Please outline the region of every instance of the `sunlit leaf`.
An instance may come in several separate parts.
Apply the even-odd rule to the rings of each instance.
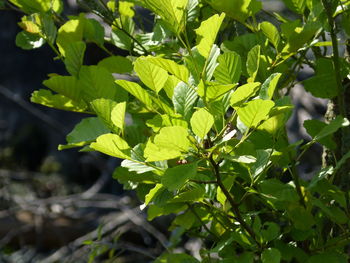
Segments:
[[[240,119],[248,128],[252,128],[257,126],[259,123],[267,118],[270,111],[274,105],[274,102],[270,100],[266,100],[256,99],[242,105],[243,106],[237,109],[237,113]]]
[[[202,22],[199,28],[195,30],[197,35],[197,48],[199,52],[203,57],[208,58],[210,52],[215,41],[220,28],[225,16],[224,12],[220,16],[216,14],[206,20]]]
[[[234,84],[238,82],[241,74],[241,58],[237,53],[233,52],[225,52],[225,53],[219,56],[217,61],[219,64],[216,68],[214,74],[215,80],[223,84]]]
[[[108,133],[100,136],[96,139],[96,142],[92,143],[90,147],[95,150],[111,156],[120,158],[125,159],[130,159],[131,151],[131,150],[128,144],[122,138],[115,134]]]
[[[280,36],[278,31],[276,27],[272,24],[269,22],[265,21],[259,24],[260,28],[264,34],[277,50],[280,42]]]
[[[250,77],[251,82],[253,82],[255,79],[257,75],[259,69],[260,61],[260,49],[261,49],[260,45],[256,45],[250,50],[247,56],[247,61],[246,63],[247,71]]]
[[[241,86],[239,87],[232,93],[230,102],[232,107],[239,106],[250,98],[257,92],[259,88],[261,83],[257,82],[252,82],[254,83],[249,83]]]
[[[113,107],[113,108],[111,112],[111,120],[114,125],[123,131],[124,130],[124,126],[126,109],[126,102],[122,102],[117,104]]]
[[[53,94],[50,90],[41,89],[33,92],[31,98],[30,97],[31,102],[40,104],[49,107],[64,110],[76,112],[85,112],[87,109],[87,105],[82,101],[78,102],[74,101],[67,97],[63,95],[59,94]]]
[[[201,108],[193,114],[191,120],[190,119],[192,130],[193,132],[202,139],[204,139],[206,135],[210,130],[214,123],[214,118],[206,109],[202,108]]]
[[[149,61],[144,57],[139,57],[134,64],[134,68],[139,77],[144,84],[154,91],[158,93],[164,86],[168,78],[168,73],[162,68]]]

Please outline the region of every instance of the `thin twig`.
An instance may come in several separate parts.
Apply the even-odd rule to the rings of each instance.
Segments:
[[[219,169],[219,165],[215,162],[212,156],[213,155],[210,155],[209,160],[213,168],[214,173],[217,179],[217,183],[221,189],[225,196],[229,202],[236,219],[240,224],[247,232],[253,239],[255,242],[259,247],[261,246],[257,239],[255,234],[252,228],[246,223],[241,214],[238,205],[234,200],[232,196],[226,188],[223,183],[221,177]]]

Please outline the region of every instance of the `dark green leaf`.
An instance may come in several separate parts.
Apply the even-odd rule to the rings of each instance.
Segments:
[[[268,249],[263,251],[263,254],[262,252],[261,257],[262,263],[280,263],[281,259],[281,254],[278,249],[274,248],[270,248]]]
[[[172,168],[168,168],[165,172],[161,180],[162,184],[170,190],[176,190],[180,188],[190,179],[195,177],[197,172],[197,163],[191,163],[189,164],[179,165]]]
[[[42,46],[45,42],[46,41],[37,34],[32,34],[25,31],[21,31],[21,32],[17,34],[16,39],[16,45],[21,48],[27,50],[38,48]]]

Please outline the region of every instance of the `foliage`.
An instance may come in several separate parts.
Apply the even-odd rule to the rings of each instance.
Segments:
[[[349,1],[282,0],[297,19],[292,21],[280,14],[263,11],[261,2],[256,0],[231,1],[227,0],[134,0],[114,1],[80,0],[80,4],[89,12],[95,13],[101,20],[90,19],[84,13],[64,19],[61,0],[8,0],[3,6],[20,8],[25,14],[18,25],[24,30],[17,35],[16,44],[24,49],[37,48],[47,43],[67,68],[67,76],[51,75],[43,83],[48,89],[33,92],[32,101],[48,107],[91,114],[95,117],[84,118],[67,137],[68,145],[61,145],[60,149],[78,147],[85,151],[95,150],[124,160],[113,176],[129,189],[134,189],[142,202],[146,205],[149,219],[168,214],[176,215],[169,230],[205,240],[201,249],[201,262],[348,262],[347,250],[350,239],[349,185],[339,183],[338,176],[349,177],[349,171],[343,169],[350,155],[345,144],[349,128],[348,113],[343,84],[349,81],[349,61],[339,56],[337,33],[341,30],[347,36],[348,30],[339,26],[338,21],[345,25],[349,20]],[[285,127],[293,108],[289,94],[303,65],[309,65],[316,73],[304,82],[306,89],[317,97],[332,99],[339,109],[334,112],[338,115],[329,123],[312,120],[304,124],[313,140],[305,144],[289,144]],[[340,154],[331,155],[334,159],[328,163],[309,181],[300,180],[298,173],[299,161],[310,146],[317,142]],[[83,65],[86,45],[95,44],[106,53],[106,57],[96,65]],[[171,253],[178,244],[174,243],[154,262],[199,262],[190,255]],[[150,10],[155,14],[152,32],[146,32],[137,21],[139,14],[136,5]],[[128,52],[129,56],[121,57],[114,54],[111,45]],[[114,73],[137,76],[140,81],[124,80]],[[263,13],[271,16],[273,22],[260,22]],[[329,31],[332,41],[327,41],[325,37]]]

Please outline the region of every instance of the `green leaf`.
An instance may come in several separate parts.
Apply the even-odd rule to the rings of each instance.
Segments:
[[[250,50],[247,56],[247,61],[246,63],[247,71],[250,77],[250,82],[253,82],[255,79],[257,75],[259,69],[260,61],[260,49],[261,49],[260,45],[256,45]]]
[[[258,90],[261,84],[262,83],[256,82],[252,82],[254,83],[249,83],[241,86],[236,89],[231,96],[230,102],[231,104],[231,106],[236,107],[240,106],[241,104],[245,102],[255,94]]]
[[[213,8],[219,12],[225,12],[227,15],[236,20],[243,23],[247,18],[253,15],[258,12],[261,8],[262,4],[260,1],[254,0],[234,0],[236,1],[228,0],[206,0]]]
[[[297,205],[293,205],[295,206],[288,207],[288,212],[289,218],[293,223],[293,227],[297,229],[305,231],[310,229],[315,223],[314,217],[313,216],[310,211],[306,210],[304,207]]]
[[[317,120],[307,120],[305,121],[304,121],[303,125],[307,132],[311,137],[315,137],[321,130],[327,126],[327,124],[321,121]],[[333,139],[332,138],[332,134],[329,135],[324,137],[318,140],[318,142],[325,146],[329,149],[335,149],[336,147],[336,145]]]
[[[338,252],[329,251],[331,252],[326,252],[319,254],[311,256],[306,262],[307,263],[329,263],[331,262],[344,263],[348,262],[347,257],[346,255],[337,253]]]
[[[329,135],[333,134],[340,128],[345,127],[350,125],[350,124],[349,120],[346,119],[341,116],[337,116],[335,119],[330,122],[327,126],[323,128],[314,136],[313,140],[318,141],[323,138]]]
[[[180,114],[187,120],[190,118],[191,112],[194,105],[197,100],[198,96],[195,90],[187,84],[183,82],[180,82],[175,88],[172,100],[176,113]]]
[[[188,138],[188,132],[186,128],[179,126],[173,126],[171,127],[165,127],[160,130],[159,134],[156,135],[154,139],[154,143],[158,146],[164,148],[166,148],[176,150],[183,152],[187,152],[190,144],[190,142]]]
[[[158,161],[171,159],[182,156],[182,152],[187,152],[190,145],[190,142],[188,138],[188,132],[186,128],[178,126],[174,126],[170,127],[165,127],[161,129],[159,133],[154,138],[153,143],[150,139],[147,143],[145,150],[144,155],[147,159],[145,160],[148,162]]]
[[[84,30],[83,34],[86,41],[95,43],[99,46],[103,46],[104,42],[105,32],[104,33],[104,28],[101,23],[94,19],[90,19],[83,17],[81,17],[84,23]]]
[[[168,168],[165,172],[163,176],[162,175],[161,183],[171,191],[180,189],[188,180],[193,178],[196,176],[197,172],[197,163],[195,162],[196,163],[192,163],[181,165],[176,166],[172,168]]]
[[[265,22],[267,21],[260,23],[260,28],[264,34],[275,48],[277,51],[280,41],[280,37],[279,33],[277,29],[274,25],[269,22]]]
[[[99,136],[96,141],[90,145],[91,148],[95,150],[114,157],[125,159],[130,159],[131,151],[131,150],[128,144],[122,138],[115,134],[108,133],[103,135]]]
[[[116,104],[113,108],[111,112],[111,120],[114,125],[119,128],[123,133],[125,122],[125,118],[126,106],[126,102],[123,102]]]
[[[116,80],[115,82],[132,95],[145,104],[145,105],[148,109],[153,110],[153,105],[151,97],[145,89],[144,89],[138,84],[137,83],[124,80]]]
[[[121,74],[126,73],[131,73],[133,68],[132,64],[130,60],[124,57],[120,56],[111,56],[101,60],[98,64],[98,66],[106,68],[110,73],[117,73]]]
[[[169,203],[162,207],[161,207],[154,205],[150,205],[147,212],[148,216],[147,218],[149,221],[154,219],[154,218],[159,216],[166,215],[173,213],[178,213],[182,211],[187,208],[187,205],[185,205],[182,203]],[[172,261],[167,261],[170,262],[174,262]]]
[[[16,45],[21,48],[27,50],[29,50],[41,47],[45,42],[46,41],[37,34],[32,34],[28,32],[24,31],[22,31],[18,33],[16,37]]]
[[[225,53],[219,56],[217,61],[219,64],[216,68],[214,74],[215,80],[223,84],[233,84],[238,82],[240,78],[242,64],[240,55],[239,55],[235,52],[225,52]]]
[[[225,207],[225,204],[227,199],[226,195],[225,195],[220,187],[217,187],[217,191],[216,198],[219,203],[223,206]],[[223,179],[223,184],[228,191],[231,189],[235,180],[235,177],[233,176],[228,176],[224,181]]]
[[[236,85],[237,84],[233,84],[219,85],[215,83],[205,83],[205,85],[202,81],[198,87],[197,92],[197,93],[207,101],[210,102],[214,101],[221,98],[226,93],[233,89]]]
[[[159,257],[153,262],[156,263],[199,263],[199,261],[193,257],[189,255],[185,254],[170,254],[166,253]]]
[[[179,34],[185,29],[186,19],[186,8],[189,0],[140,0],[144,5],[162,18],[163,20],[175,34]]]
[[[222,47],[223,51],[233,51],[237,53],[241,56],[243,62],[247,61],[247,57],[249,52],[253,47],[257,45],[264,46],[266,41],[266,37],[264,36],[262,32],[258,32],[254,33],[251,33],[235,36],[231,42],[227,40],[223,42]],[[242,63],[242,68],[244,76],[245,75],[247,75],[246,65]]]
[[[115,81],[111,73],[106,69],[102,67],[96,66],[82,66],[80,70],[78,83],[82,91],[82,95],[85,100],[90,102],[95,99],[103,98],[108,99],[119,101],[117,97],[124,99],[124,94],[118,94],[118,90],[120,92],[117,88],[114,81]]]
[[[157,115],[153,118],[146,121],[146,124],[147,126],[152,128],[154,132],[158,132],[161,128],[165,127],[176,126],[180,126],[186,128],[188,128],[188,125],[186,121],[184,120],[183,119],[181,115],[170,116],[166,114],[162,114],[164,115]]]
[[[271,157],[271,153],[272,149],[263,149],[265,150],[260,149],[258,150],[257,151],[257,156],[256,161],[253,167],[252,168],[252,176],[254,179],[264,171],[267,166],[271,163],[270,159]]]
[[[327,98],[331,99],[337,96],[337,89],[336,74],[334,69],[332,60],[325,58],[320,58],[316,60],[316,64],[315,75],[308,79],[303,81],[305,89],[310,92],[313,96],[323,98]],[[322,87],[320,87],[320,83],[322,83]]]
[[[256,127],[259,123],[267,118],[270,111],[273,107],[275,105],[273,101],[269,100],[265,100],[258,99],[251,101],[242,105],[243,106],[237,109],[237,113],[240,119],[248,128],[252,128]]]
[[[73,76],[78,77],[81,68],[83,64],[84,55],[86,48],[86,47],[85,43],[81,41],[77,41],[77,42],[68,43],[65,51],[66,53],[66,57],[64,60],[65,65],[68,72]]]
[[[220,54],[220,48],[216,45],[214,44],[212,47],[208,57],[203,67],[205,66],[204,71],[205,69],[205,75],[201,78],[207,81],[211,81],[216,68],[218,65],[217,60]],[[201,71],[200,74],[202,74]]]
[[[40,33],[43,38],[49,43],[53,45],[55,41],[57,34],[57,29],[54,22],[52,17],[48,14],[46,14],[40,13],[42,14],[37,14],[38,16],[38,24],[42,25],[41,26],[41,31]]]
[[[103,122],[110,130],[114,131],[115,125],[112,120],[112,110],[118,105],[115,101],[107,99],[96,99],[91,102],[91,106],[94,111]]]
[[[206,135],[210,130],[212,127],[214,123],[214,118],[206,109],[202,108],[201,108],[193,114],[191,119],[190,121],[192,129],[192,130],[196,135],[202,139],[204,139]]]
[[[261,256],[262,263],[280,263],[281,261],[281,254],[278,249],[274,248],[270,248],[265,250],[264,250]]]
[[[155,57],[150,56],[146,57],[147,61],[165,70],[169,73],[173,75],[180,80],[186,83],[188,82],[189,75],[189,71],[188,70],[184,65],[180,65],[175,62],[175,61],[158,57]]]
[[[44,89],[41,89],[33,92],[30,98],[31,102],[40,104],[45,106],[63,110],[71,111],[76,112],[86,112],[87,108],[87,106],[83,101],[79,102],[74,101],[69,98],[64,96],[60,94],[52,94],[52,92],[48,90]]]
[[[316,32],[320,29],[320,25],[319,21],[315,20],[310,20],[305,23],[302,27],[300,21],[301,20],[295,20],[283,23],[281,26],[281,29],[284,35],[287,39],[287,43],[283,49],[281,53],[288,57],[297,51],[313,39]]]
[[[43,84],[50,89],[71,99],[78,102],[81,101],[81,90],[78,85],[78,82],[76,78],[72,76],[64,76],[54,75],[49,79],[44,81]]]
[[[288,8],[297,13],[303,15],[307,0],[283,0],[283,1],[286,5]]]
[[[111,40],[113,44],[117,47],[128,51],[132,49],[132,39],[123,31],[119,29],[116,28],[111,31]]]
[[[209,55],[213,45],[215,42],[218,33],[225,16],[224,12],[220,16],[216,14],[204,21],[202,21],[200,27],[195,30],[195,31],[197,35],[197,41],[196,39],[197,45],[197,49],[201,55],[205,58],[208,58]]]
[[[27,13],[32,13],[41,12],[45,13],[51,10],[57,13],[61,13],[63,6],[63,4],[61,0],[30,0],[32,1],[24,0],[10,0],[11,3],[17,6],[22,10]]]
[[[163,88],[168,78],[168,74],[167,71],[156,65],[148,61],[147,58],[143,57],[139,57],[134,64],[134,68],[139,77],[144,84],[157,93]]]
[[[79,19],[71,19],[64,24],[59,28],[56,43],[62,56],[66,56],[66,51],[67,47],[70,43],[75,42],[82,41],[83,37],[83,24],[81,20]]]
[[[163,88],[163,89],[166,93],[169,99],[172,99],[174,94],[175,87],[180,83],[180,80],[176,77],[172,75],[169,75],[168,79]]]
[[[195,187],[182,193],[181,193],[173,198],[173,199],[168,202],[170,202],[174,203],[175,202],[194,202],[202,200],[205,193],[205,191],[204,187],[198,186]]]
[[[274,93],[277,86],[279,80],[282,75],[281,73],[273,73],[262,85],[260,90],[259,97],[264,100],[272,99]]]
[[[268,242],[275,240],[280,234],[280,229],[279,225],[273,222],[265,222],[262,227],[260,231],[260,233],[264,240]]]
[[[156,184],[145,197],[145,205],[147,205],[158,195],[162,193],[165,189],[165,187],[161,184]]]
[[[182,155],[181,151],[177,150],[159,147],[150,140],[149,140],[146,145],[144,152],[144,157],[146,158],[146,162],[153,162],[167,160],[173,159],[181,156]]]
[[[132,149],[131,154],[131,160],[123,160],[121,164],[121,166],[126,168],[131,172],[135,172],[138,174],[143,174],[150,171],[154,171],[155,169],[156,168],[147,165],[143,156],[144,154],[144,144],[138,144]]]
[[[75,147],[80,147],[85,145],[95,140],[99,136],[110,132],[110,131],[100,119],[95,117],[91,117],[87,118],[84,118],[81,122],[77,124],[71,132],[67,135],[66,139],[68,144],[66,145],[59,145],[58,149],[60,150],[67,149]]]
[[[290,202],[294,202],[299,200],[299,198],[296,192],[296,191],[291,185],[282,183],[278,180],[274,179],[269,179],[261,182],[258,185],[260,192],[266,198],[272,202],[283,202],[285,201]]]

